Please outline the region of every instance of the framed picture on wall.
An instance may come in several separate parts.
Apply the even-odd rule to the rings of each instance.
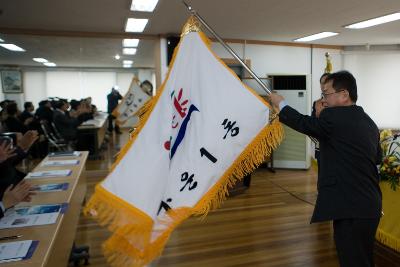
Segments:
[[[21,93],[23,92],[22,87],[22,75],[20,70],[14,70],[8,69],[10,70],[1,70],[1,78],[3,93]]]

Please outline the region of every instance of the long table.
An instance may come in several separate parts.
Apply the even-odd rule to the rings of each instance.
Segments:
[[[106,134],[107,128],[107,123],[108,113],[100,113],[93,119],[85,122],[81,124],[78,128],[78,149],[83,150],[88,150],[90,154],[90,157],[97,159],[100,157],[100,148],[104,140]]]
[[[33,171],[42,171],[60,169],[72,169],[72,174],[67,177],[51,178],[29,179],[29,182],[34,185],[38,184],[61,183],[69,183],[69,187],[66,191],[39,193],[33,197],[32,202],[19,204],[19,206],[26,206],[42,204],[51,204],[68,203],[68,209],[64,214],[60,214],[55,224],[0,230],[0,237],[6,236],[23,235],[18,239],[5,242],[28,240],[37,240],[39,243],[31,259],[27,260],[9,263],[1,263],[0,267],[5,267],[14,266],[23,267],[27,266],[32,267],[60,267],[67,266],[70,253],[74,239],[82,205],[86,191],[85,165],[88,155],[88,151],[83,151],[79,157],[63,157],[51,158],[55,160],[78,159],[80,164],[74,166],[56,167],[44,167],[39,164]],[[47,156],[42,162],[48,160]]]

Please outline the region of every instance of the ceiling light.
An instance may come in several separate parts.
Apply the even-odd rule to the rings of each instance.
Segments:
[[[42,64],[46,65],[44,66],[51,67],[56,67],[56,64],[52,62],[46,62]]]
[[[0,39],[0,42],[4,42],[4,40],[2,39]]]
[[[124,39],[123,42],[123,47],[137,47],[139,42],[139,39]]]
[[[40,63],[45,63],[49,61],[43,58],[33,58],[33,60]]]
[[[395,21],[400,19],[400,13],[395,13],[393,14],[387,15],[364,21],[353,24],[346,26],[345,27],[345,28],[354,29],[360,29],[375,26],[381,24],[390,22]]]
[[[9,50],[19,52],[25,52],[25,50],[24,49],[13,44],[0,44],[0,46],[1,46]]]
[[[126,32],[143,32],[144,29],[148,21],[148,19],[142,19],[128,18],[125,29]]]
[[[131,9],[133,11],[152,12],[153,12],[158,2],[158,0],[132,0]]]
[[[123,67],[126,68],[130,68],[133,66],[130,64],[124,64]]]
[[[126,65],[133,64],[133,61],[131,60],[123,60],[123,64]]]
[[[117,60],[119,60],[120,59],[120,55],[118,54],[116,54],[114,58]]]
[[[123,48],[123,54],[126,55],[135,55],[137,51],[137,49],[135,48]]]
[[[315,40],[329,37],[333,36],[338,35],[338,33],[332,32],[321,32],[316,34],[304,37],[297,39],[293,40],[296,42],[307,42]]]

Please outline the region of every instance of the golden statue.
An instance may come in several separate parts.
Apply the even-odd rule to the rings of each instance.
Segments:
[[[325,54],[326,60],[326,64],[325,73],[331,73],[333,68],[331,60],[330,55],[327,51]]]

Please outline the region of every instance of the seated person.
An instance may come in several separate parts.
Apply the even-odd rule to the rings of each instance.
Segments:
[[[49,123],[53,121],[53,112],[50,101],[46,100],[42,100],[44,101],[39,102],[39,107],[36,111],[35,116],[36,116],[38,120],[42,121],[43,120],[49,122]]]
[[[33,119],[34,117],[33,113],[34,111],[34,104],[33,106],[32,102],[25,102],[24,105],[24,111],[20,114],[19,119],[21,122],[25,124],[25,121],[28,119]]]
[[[5,210],[14,206],[22,201],[30,201],[32,193],[30,191],[31,185],[25,181],[21,181],[15,185],[10,185],[6,188],[2,197],[0,200],[0,218],[4,217]],[[9,158],[16,156],[15,149],[11,148],[11,143],[7,144],[4,141],[0,146],[0,164],[7,160]],[[0,180],[3,180],[3,174],[0,175]]]
[[[34,118],[27,119],[23,124],[18,118],[20,112],[16,103],[15,102],[13,103],[9,103],[6,108],[7,116],[7,117],[4,122],[7,131],[11,132],[15,132],[26,133],[28,130],[28,124],[32,122]]]
[[[9,100],[5,100],[1,102],[0,103],[1,110],[0,113],[0,120],[2,123],[6,120],[8,116],[6,111],[7,105],[11,103],[15,103],[15,101]]]
[[[77,117],[78,113],[78,110],[80,105],[80,101],[73,99],[70,102],[70,110],[69,112],[70,116],[75,117]]]
[[[64,100],[59,100],[55,105],[56,109],[54,112],[53,122],[54,121],[56,127],[65,140],[72,141],[76,140],[77,136],[77,129],[80,124],[85,120],[89,111],[83,107],[79,106],[76,112],[71,116],[68,111],[69,106],[68,102]]]
[[[5,192],[12,185],[16,185],[20,183],[26,175],[26,174],[16,169],[16,165],[22,161],[27,155],[27,153],[34,142],[38,139],[38,135],[36,131],[28,131],[23,135],[17,135],[17,146],[13,149],[11,149],[11,144],[6,142],[3,138],[0,144],[0,148],[2,152],[0,156],[0,199],[2,199]],[[12,191],[12,188],[8,191]]]

